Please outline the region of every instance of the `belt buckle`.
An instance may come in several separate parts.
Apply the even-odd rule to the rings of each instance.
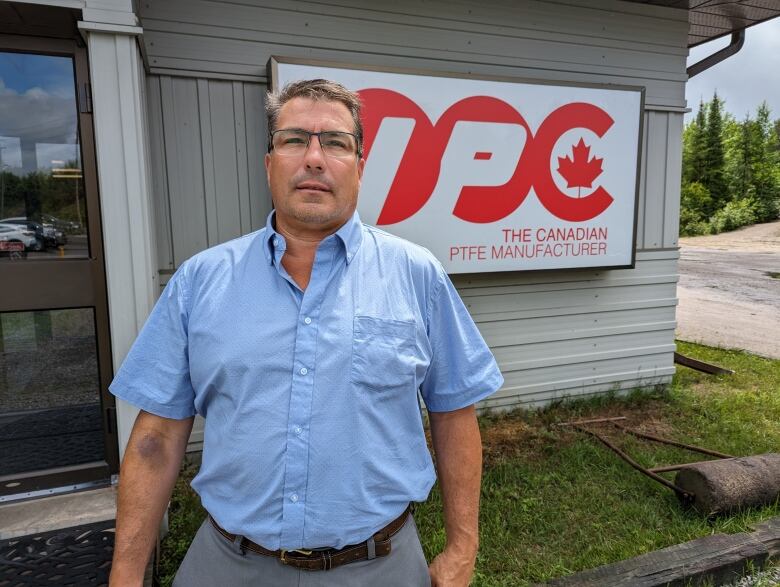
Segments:
[[[312,550],[300,549],[281,549],[280,559],[283,564],[289,564],[285,557],[287,553],[299,553],[305,556],[310,556],[313,552]]]

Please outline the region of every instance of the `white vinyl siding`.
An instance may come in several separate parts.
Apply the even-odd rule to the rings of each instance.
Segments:
[[[157,251],[160,270],[173,270],[193,254],[261,227],[271,207],[263,162],[267,142],[263,98],[264,88],[258,84],[162,76],[147,76],[148,111],[152,130],[150,139],[153,164],[152,176],[155,193]]]
[[[367,3],[356,0],[341,0],[331,3],[273,0],[222,2],[210,0],[171,0],[142,3],[141,14],[151,72],[184,74],[208,77],[235,76],[266,82],[266,62],[273,55],[334,60],[345,62],[543,79],[624,84],[647,86],[647,105],[683,108],[688,25],[687,11],[608,0],[458,2],[446,0],[419,2],[408,0]]]
[[[511,273],[465,277],[455,276],[454,281],[462,298],[496,357],[505,379],[502,389],[483,403],[482,407],[533,406],[542,405],[552,400],[595,393],[600,391],[646,387],[667,383],[674,370],[673,361],[678,251],[639,252],[635,269],[567,272],[548,272],[544,280],[540,274]]]

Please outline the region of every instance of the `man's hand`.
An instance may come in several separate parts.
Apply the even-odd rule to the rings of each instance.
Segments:
[[[447,543],[444,551],[435,558],[429,567],[433,587],[467,587],[473,574],[479,541],[478,516],[481,481],[482,453],[481,439],[474,405],[450,412],[429,412],[432,439],[436,458],[437,473],[442,494]]]
[[[429,571],[432,587],[468,587],[475,567],[476,549],[473,554],[465,553],[459,553],[450,548],[446,548],[443,552],[436,556],[429,566]]]

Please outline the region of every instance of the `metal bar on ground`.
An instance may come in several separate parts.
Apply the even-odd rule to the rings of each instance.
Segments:
[[[619,417],[602,418],[585,420],[565,422],[556,424],[558,426],[574,426],[582,424],[596,423],[617,421],[622,420],[626,420],[628,417],[621,416]]]
[[[697,461],[699,462],[688,463],[650,468],[648,470],[652,472],[657,473],[676,471],[682,468],[687,467],[692,465],[696,465],[702,462],[710,462],[708,461]]]
[[[729,455],[708,449],[686,444],[680,442],[662,438],[647,434],[642,433],[626,428],[613,421],[613,425],[625,432],[640,438],[674,446],[724,459],[731,458],[735,458],[731,455]]]
[[[685,356],[677,352],[674,352],[674,362],[693,369],[710,374],[734,374],[734,370],[724,368]]]
[[[599,440],[618,455],[630,465],[647,476],[671,489],[684,501],[691,501],[694,497],[691,493],[687,492],[673,483],[643,467],[624,452],[605,438],[595,432],[579,426],[573,425],[577,430],[593,436]]]

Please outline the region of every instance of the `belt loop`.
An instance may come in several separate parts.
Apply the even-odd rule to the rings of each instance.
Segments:
[[[241,556],[245,556],[245,549],[243,546],[244,536],[240,535],[236,535],[232,543],[233,548],[237,554],[240,554]]]
[[[375,547],[375,539],[373,535],[366,541],[367,549],[367,559],[372,560],[376,558]]]

